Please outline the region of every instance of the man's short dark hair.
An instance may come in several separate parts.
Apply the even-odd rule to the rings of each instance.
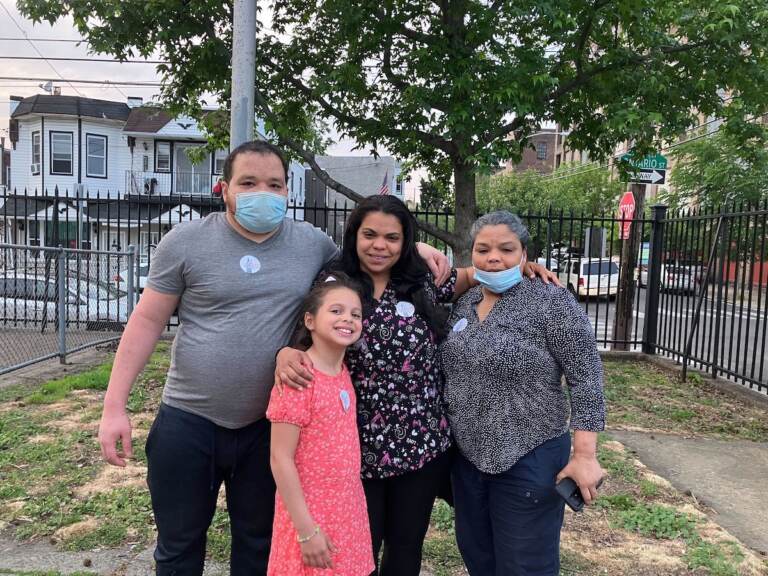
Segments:
[[[223,169],[223,180],[229,183],[232,176],[232,168],[234,161],[238,155],[245,153],[254,153],[262,155],[274,155],[279,158],[283,166],[285,174],[285,180],[287,184],[288,179],[289,167],[288,162],[282,150],[278,147],[266,141],[260,140],[254,140],[243,143],[230,152],[225,161]]]

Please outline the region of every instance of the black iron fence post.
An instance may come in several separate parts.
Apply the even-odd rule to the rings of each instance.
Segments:
[[[663,256],[664,222],[667,212],[667,205],[653,205],[651,209],[651,233],[647,269],[645,312],[645,321],[643,327],[643,340],[642,351],[647,354],[655,354],[656,350],[659,310],[658,310],[661,279],[661,269]],[[642,273],[640,270],[638,278],[640,281]]]
[[[727,246],[728,231],[729,222],[726,216],[721,215],[722,225],[719,238],[720,246],[716,280],[717,284],[716,310],[714,335],[714,344],[712,360],[711,364],[712,378],[717,378],[719,369],[719,353],[721,334],[721,320],[723,312],[723,292],[726,279],[724,273],[724,269],[726,265],[726,257],[729,246]],[[725,207],[721,210],[725,212]]]

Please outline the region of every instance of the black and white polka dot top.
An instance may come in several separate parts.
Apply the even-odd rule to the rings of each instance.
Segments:
[[[584,311],[566,289],[526,279],[503,294],[481,323],[474,308],[482,299],[481,287],[474,287],[458,300],[450,319],[452,329],[441,348],[441,359],[445,377],[445,399],[451,427],[459,449],[479,470],[489,473],[499,473],[507,470],[526,454],[546,441],[562,434],[568,429],[568,421],[574,430],[603,431],[605,423],[602,365],[591,325]],[[569,390],[568,395],[561,381],[564,374]]]

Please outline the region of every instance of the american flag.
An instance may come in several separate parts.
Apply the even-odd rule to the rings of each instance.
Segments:
[[[390,192],[388,185],[388,170],[387,170],[384,177],[381,187],[378,193],[380,195],[388,195]]]

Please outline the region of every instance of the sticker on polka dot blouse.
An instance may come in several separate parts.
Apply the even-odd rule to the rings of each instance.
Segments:
[[[405,318],[409,318],[413,316],[415,312],[415,308],[413,304],[409,302],[405,301],[399,301],[396,306],[396,311],[399,316]]]
[[[457,321],[454,325],[452,329],[455,332],[460,332],[464,330],[467,326],[469,321],[465,318],[461,318],[461,319]]]
[[[261,268],[261,264],[257,257],[250,255],[244,255],[240,260],[240,266],[242,270],[246,273],[251,274],[257,273]]]
[[[351,401],[349,393],[345,390],[341,390],[340,393],[340,398],[344,412],[346,413],[349,409]]]

